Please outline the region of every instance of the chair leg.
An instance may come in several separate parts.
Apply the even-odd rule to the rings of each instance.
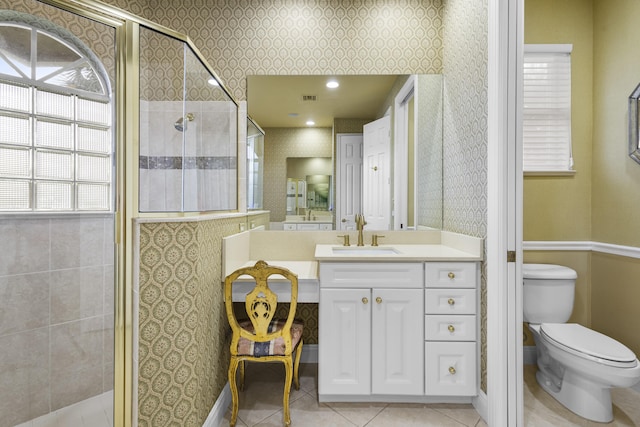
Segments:
[[[285,427],[290,426],[291,422],[290,416],[289,401],[291,387],[292,375],[293,368],[292,365],[292,358],[284,359],[285,371],[284,396],[283,397],[283,415],[284,423]]]
[[[243,360],[239,363],[240,373],[240,388],[239,386],[240,391],[244,391],[245,383],[245,366],[246,362],[247,361]]]
[[[228,374],[228,378],[230,386],[232,397],[232,411],[229,426],[234,427],[236,424],[239,405],[238,398],[238,391],[236,381],[236,374],[239,362],[238,358],[231,357]]]
[[[303,343],[302,338],[296,350],[294,369],[294,385],[296,390],[300,390],[299,375],[299,366],[303,345]]]

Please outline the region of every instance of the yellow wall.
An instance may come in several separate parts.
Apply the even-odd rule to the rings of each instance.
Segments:
[[[640,3],[633,0],[618,0],[612,1],[596,0],[594,4],[594,99],[592,226],[593,241],[640,247],[640,222],[637,218],[640,212],[640,165],[628,157],[627,144],[627,99],[640,80],[640,57],[638,53],[638,20],[640,16]],[[640,338],[636,327],[627,326],[640,324],[638,305],[640,301],[640,260],[603,254],[594,254],[592,264],[592,324],[593,328],[621,341],[640,355]]]
[[[534,44],[573,44],[572,61],[572,135],[575,175],[570,177],[536,177],[526,176],[524,180],[524,240],[591,240],[591,199],[592,115],[593,59],[592,2],[587,0],[525,0],[525,43]]]
[[[638,28],[638,22],[640,18],[640,2],[633,0],[621,0],[609,1],[599,0],[594,3],[594,117],[593,170],[593,240],[610,243],[640,247],[640,222],[637,218],[640,211],[640,165],[628,157],[627,144],[627,101],[630,94],[640,81],[640,64]]]
[[[640,81],[640,56],[634,54],[637,50],[637,23],[640,16],[640,3],[632,0],[597,0],[589,1],[525,0],[525,43],[572,43],[574,47],[572,58],[572,133],[576,175],[570,178],[550,177],[540,178],[524,177],[524,240],[562,241],[567,240],[583,240],[636,247],[640,247],[640,221],[634,220],[640,209],[638,190],[640,183],[640,166],[627,156],[627,98]],[[525,254],[524,261],[554,263],[570,266],[578,272],[575,307],[571,320],[577,322],[613,337],[640,354],[640,338],[635,327],[628,327],[640,323],[640,312],[637,307],[640,296],[640,260],[596,252],[529,251]],[[525,346],[532,343],[525,336]]]

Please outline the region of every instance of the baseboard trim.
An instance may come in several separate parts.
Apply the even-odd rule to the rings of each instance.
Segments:
[[[202,426],[203,427],[220,427],[223,423],[226,412],[231,403],[232,399],[230,390],[229,383],[227,382]]]
[[[481,390],[478,390],[478,395],[472,398],[472,404],[475,409],[482,419],[488,424],[488,401],[486,393]]]
[[[586,241],[523,241],[523,251],[590,251],[614,255],[640,259],[640,247],[618,245],[600,242]]]

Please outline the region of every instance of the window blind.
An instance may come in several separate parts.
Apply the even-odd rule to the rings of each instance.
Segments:
[[[523,171],[571,171],[573,166],[571,147],[571,45],[525,45],[524,57],[523,112]]]

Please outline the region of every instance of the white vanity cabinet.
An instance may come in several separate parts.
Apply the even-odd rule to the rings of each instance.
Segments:
[[[477,316],[478,294],[477,288],[478,274],[478,264],[474,262],[425,262],[425,393],[429,396],[473,396],[477,394]]]
[[[423,318],[424,314],[423,262],[385,262],[381,263],[361,262],[321,262],[320,267],[319,341],[319,390],[320,400],[340,400],[340,396],[397,395],[422,395],[424,390]]]
[[[333,229],[333,223],[311,222],[300,222],[296,223],[286,222],[283,225],[283,229],[287,231],[312,231],[321,230],[325,231]]]

